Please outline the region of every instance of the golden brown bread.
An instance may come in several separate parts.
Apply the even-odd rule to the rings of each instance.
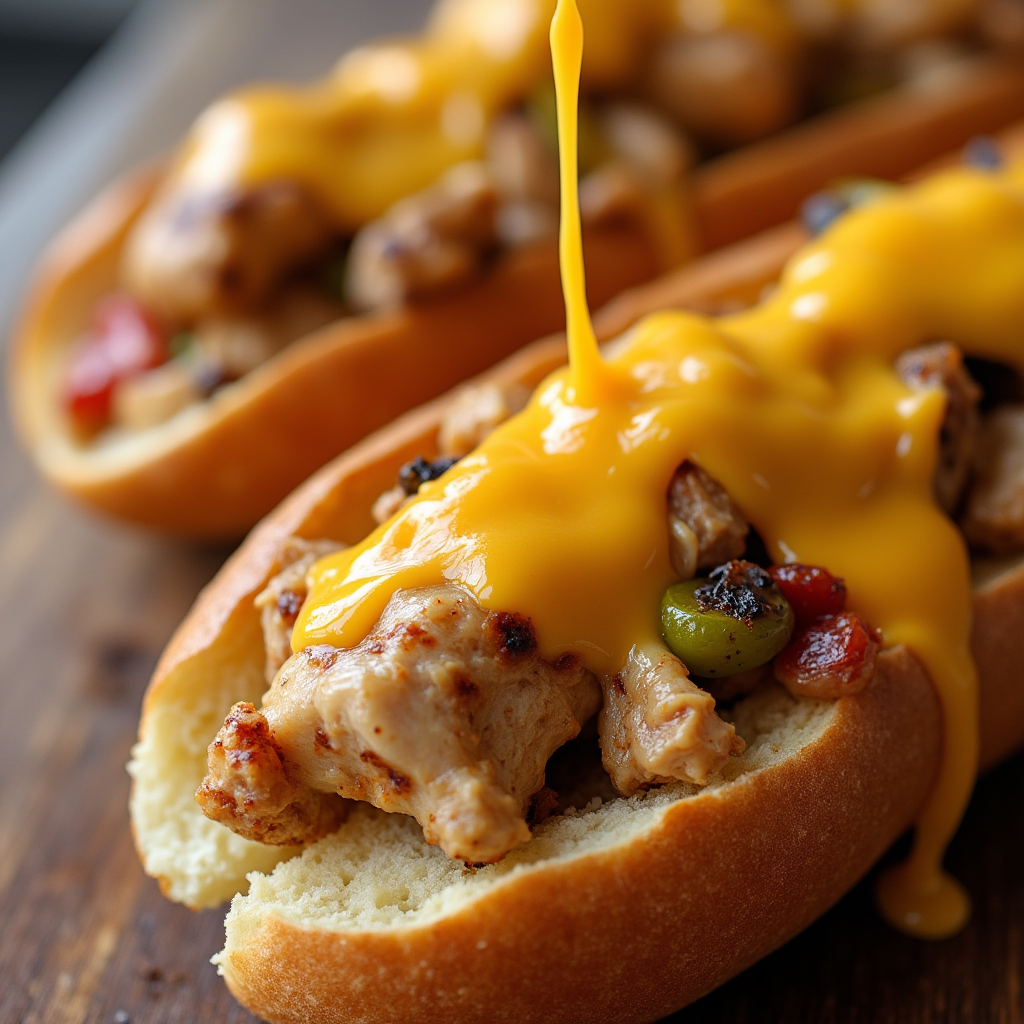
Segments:
[[[19,432],[46,476],[76,498],[111,515],[198,538],[238,536],[319,466],[377,427],[487,367],[525,343],[561,326],[563,315],[555,249],[542,247],[512,254],[479,283],[454,296],[391,313],[347,319],[303,339],[254,372],[167,423],[131,436],[84,447],[73,440],[58,403],[60,371],[67,347],[82,330],[98,295],[112,287],[125,237],[156,182],[154,171],[132,175],[106,193],[58,240],[40,270],[13,348],[12,403]],[[807,193],[842,174],[900,175],[980,132],[991,131],[1024,114],[1024,69],[993,59],[953,90],[936,93],[899,92],[831,115],[706,165],[694,178],[694,214],[704,248],[716,248],[792,216]],[[623,227],[594,233],[588,241],[587,262],[590,297],[595,306],[657,273],[652,247],[637,229]]]

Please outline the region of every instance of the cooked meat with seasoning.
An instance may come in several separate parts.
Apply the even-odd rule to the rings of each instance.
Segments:
[[[673,567],[682,580],[692,579],[698,572],[741,557],[744,553],[749,525],[722,486],[689,459],[676,470],[668,489],[670,552]]]
[[[208,772],[195,797],[205,815],[254,840],[272,845],[297,845],[323,836],[335,830],[346,816],[346,805],[338,796],[293,784],[291,777],[294,770],[270,735],[265,718],[250,703],[239,703],[232,708],[224,725],[208,749]]]
[[[267,842],[266,817],[283,806],[307,807],[310,793],[335,793],[417,817],[429,842],[439,845],[450,857],[472,863],[493,862],[530,837],[526,819],[534,795],[543,787],[545,767],[552,752],[578,733],[582,723],[598,711],[601,691],[595,679],[573,657],[551,664],[538,655],[530,622],[513,615],[483,611],[461,588],[446,586],[399,593],[392,599],[373,632],[355,649],[314,647],[292,657],[279,672],[263,703],[266,730],[249,729],[254,747],[248,760],[239,764],[219,756],[235,727],[229,719],[211,749],[211,769],[200,792],[200,802],[237,833]],[[264,785],[272,806],[253,797],[244,807],[232,799],[237,791],[258,795]]]
[[[457,457],[443,455],[431,461],[419,456],[401,467],[398,474],[398,483],[378,497],[370,510],[375,522],[382,524],[388,520],[412,497],[416,495],[423,484],[439,478],[458,461]]]
[[[222,316],[212,316],[203,320],[193,332],[202,364],[219,369],[222,380],[237,380],[273,357],[293,341],[341,317],[346,311],[342,304],[311,284],[292,284],[259,310],[258,314]]]
[[[172,322],[191,321],[214,314],[251,310],[267,299],[289,273],[312,262],[326,252],[334,238],[328,217],[298,184],[279,182],[230,193],[196,191],[179,184],[154,200],[133,231],[126,248],[123,269],[125,284],[140,301]]]
[[[959,505],[969,478],[979,424],[978,407],[982,392],[966,369],[960,349],[948,342],[939,342],[910,350],[902,354],[896,362],[897,373],[911,389],[942,388],[947,395],[947,406],[940,433],[938,459],[934,483],[936,497],[941,507],[952,514]]]
[[[994,554],[1008,554],[1024,548],[1024,405],[1001,406],[984,418],[974,459],[974,480],[970,489],[961,526],[972,547]]]
[[[461,457],[473,450],[499,425],[524,408],[530,396],[530,390],[522,385],[514,383],[506,384],[488,383],[468,386],[462,389],[447,408],[438,433],[438,449],[442,456]]]
[[[358,308],[367,310],[397,306],[403,302],[422,298],[468,282],[479,273],[484,257],[497,244],[496,221],[498,194],[489,172],[483,163],[465,163],[454,166],[431,188],[397,202],[385,216],[363,228],[354,238],[350,255],[346,287],[347,298]]]
[[[306,573],[316,560],[340,549],[343,545],[327,540],[308,541],[293,536],[287,541],[278,557],[279,571],[255,599],[255,606],[260,613],[266,656],[265,672],[268,684],[272,684],[279,669],[292,656],[291,643],[292,629],[307,595]]]
[[[371,510],[372,519],[378,524],[383,524],[396,514],[404,503],[408,500],[409,496],[402,484],[397,484],[383,493],[375,500]]]
[[[691,681],[684,665],[663,646],[637,646],[631,651],[626,667],[605,684],[605,703],[598,721],[604,764],[618,793],[628,796],[641,789],[679,779],[704,785],[709,776],[723,769],[730,755],[744,750],[743,740],[736,735],[734,726],[722,720],[715,711],[715,700]]]

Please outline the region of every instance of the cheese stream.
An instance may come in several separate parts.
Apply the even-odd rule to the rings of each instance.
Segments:
[[[311,591],[293,633],[293,650],[321,643],[353,647],[369,633],[391,596],[399,590],[453,582],[468,588],[484,607],[528,614],[547,658],[573,651],[598,675],[617,672],[633,644],[660,640],[659,596],[675,578],[669,560],[665,494],[674,469],[690,457],[723,485],[778,560],[821,564],[847,580],[850,606],[882,631],[886,646],[905,644],[920,658],[941,696],[946,732],[941,775],[919,821],[911,858],[881,881],[880,899],[887,918],[914,934],[937,937],[956,932],[970,912],[963,888],[941,871],[942,856],[972,789],[977,757],[977,682],[969,652],[970,574],[965,542],[931,497],[945,398],[940,390],[910,391],[895,374],[892,362],[901,352],[930,340],[951,339],[970,353],[1024,368],[1024,171],[951,170],[848,215],[790,261],[774,294],[755,309],[715,320],[672,310],[649,317],[631,330],[606,360],[598,352],[586,308],[574,173],[575,90],[583,35],[573,0],[560,0],[551,35],[558,72],[563,166],[563,278],[568,313],[571,366],[542,383],[529,405],[359,545],[320,561],[310,573]]]

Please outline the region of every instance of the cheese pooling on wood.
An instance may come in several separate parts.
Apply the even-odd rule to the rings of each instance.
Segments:
[[[319,643],[352,648],[368,634],[395,592],[453,582],[467,588],[485,608],[529,615],[545,658],[573,652],[597,675],[616,672],[634,645],[659,640],[659,596],[674,580],[665,525],[666,490],[676,466],[690,458],[721,483],[761,536],[775,560],[823,565],[847,580],[851,606],[881,630],[886,646],[906,644],[927,668],[943,703],[946,727],[944,764],[920,819],[911,858],[883,879],[879,897],[889,920],[925,937],[951,934],[966,921],[969,903],[961,887],[941,871],[942,856],[972,789],[977,757],[977,687],[969,652],[970,570],[963,537],[934,501],[932,483],[945,400],[941,389],[910,390],[892,366],[899,353],[930,340],[950,339],[969,353],[1024,368],[1024,167],[999,172],[957,169],[891,194],[844,218],[791,260],[774,295],[746,312],[714,320],[671,310],[642,320],[602,359],[586,311],[573,170],[575,95],[583,32],[573,3],[562,0],[552,28],[563,148],[563,279],[569,311],[570,366],[541,384],[530,404],[359,545],[319,561],[310,572],[311,592],[294,629],[294,651]]]

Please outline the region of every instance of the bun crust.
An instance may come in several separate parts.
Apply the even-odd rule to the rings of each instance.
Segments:
[[[512,253],[474,286],[450,297],[394,312],[347,319],[303,338],[251,374],[165,424],[114,442],[82,447],[72,439],[58,403],[60,375],[67,347],[82,331],[98,296],[113,287],[125,238],[159,179],[152,168],[128,177],[100,197],[57,241],[40,270],[13,347],[12,402],[20,435],[47,477],[73,497],[110,515],[192,537],[238,537],[315,470],[373,430],[489,366],[532,339],[557,328],[564,321],[554,245]],[[1024,114],[1024,69],[993,59],[952,90],[931,94],[900,92],[818,120],[714,162],[694,173],[694,220],[702,247],[715,248],[790,218],[808,193],[842,174],[900,175],[980,132],[991,131]],[[591,303],[598,307],[623,289],[650,279],[658,269],[653,249],[637,229],[625,226],[593,232],[588,241],[587,272]]]

